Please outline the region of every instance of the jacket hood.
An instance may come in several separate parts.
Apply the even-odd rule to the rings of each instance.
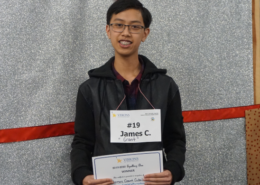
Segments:
[[[105,78],[109,78],[116,79],[116,77],[113,72],[112,68],[112,64],[115,58],[116,57],[111,57],[105,64],[98,68],[93,69],[88,72],[90,78],[92,77]],[[165,69],[158,69],[149,59],[142,55],[138,55],[142,60],[144,63],[144,71],[142,77],[144,78],[148,75],[157,73],[166,74],[167,70]]]

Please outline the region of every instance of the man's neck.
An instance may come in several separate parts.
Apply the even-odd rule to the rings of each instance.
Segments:
[[[117,72],[125,79],[131,84],[131,83],[138,75],[141,69],[141,65],[139,61],[138,55],[131,56],[127,57],[124,57],[116,55],[115,57],[114,66]]]

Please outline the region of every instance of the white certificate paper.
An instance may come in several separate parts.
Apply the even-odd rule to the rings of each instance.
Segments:
[[[163,171],[162,151],[151,151],[147,152],[126,153],[120,154],[94,157],[92,158],[94,177],[95,179],[110,178],[114,181],[114,184],[119,185],[131,185],[144,184],[143,177],[144,179],[144,175],[154,173],[159,173]]]

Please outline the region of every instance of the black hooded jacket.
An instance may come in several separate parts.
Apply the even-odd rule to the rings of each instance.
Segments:
[[[183,166],[185,159],[186,143],[181,106],[180,96],[178,88],[172,78],[166,75],[166,70],[158,68],[144,56],[139,55],[144,63],[144,70],[140,84],[140,89],[156,109],[161,109],[161,120],[162,142],[136,143],[110,143],[110,110],[115,110],[124,98],[124,90],[122,82],[116,78],[112,70],[113,57],[101,67],[89,71],[90,79],[81,84],[78,91],[76,107],[75,130],[75,135],[72,144],[71,158],[72,172],[72,179],[75,184],[81,185],[85,176],[93,174],[92,169],[92,162],[91,157],[96,156],[122,153],[160,150],[164,149],[166,156],[164,160],[164,168],[171,171],[173,178],[173,182],[180,181],[184,176],[184,170]],[[137,98],[136,105],[136,109],[152,109],[151,106],[139,91]],[[118,110],[127,110],[127,104],[124,100]]]

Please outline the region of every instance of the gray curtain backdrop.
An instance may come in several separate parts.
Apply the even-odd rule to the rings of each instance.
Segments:
[[[106,19],[106,11],[113,1],[109,0],[1,0],[0,7],[0,129],[44,125],[73,121],[75,113],[75,103],[78,86],[88,78],[87,71],[103,64],[113,55],[113,49],[105,33]],[[141,45],[139,53],[145,55],[159,67],[168,69],[168,76],[172,76],[180,88],[183,110],[195,110],[242,106],[253,104],[252,30],[251,0],[140,0],[150,10],[153,16],[153,22],[151,26],[151,32],[146,42]],[[235,119],[185,124],[187,136],[187,159],[185,164],[186,176],[178,185],[211,184],[247,184],[246,175],[245,119]],[[0,184],[9,185],[17,184],[21,185],[62,184],[71,185],[69,153],[71,149],[70,145],[73,136],[58,137],[6,144],[0,144]]]

